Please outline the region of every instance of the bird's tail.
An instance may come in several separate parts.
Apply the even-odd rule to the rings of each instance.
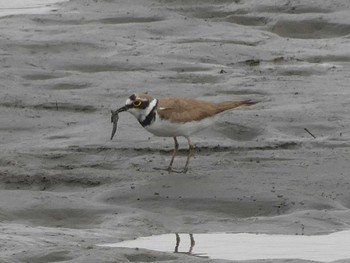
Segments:
[[[258,103],[258,102],[250,100],[245,100],[241,101],[226,101],[219,103],[218,104],[218,113],[228,110],[233,109],[239,107],[246,106],[250,106],[255,104]]]

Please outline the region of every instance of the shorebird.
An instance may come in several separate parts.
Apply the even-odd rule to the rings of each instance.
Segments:
[[[126,111],[132,114],[144,128],[156,136],[165,137],[173,137],[175,145],[171,160],[167,170],[173,171],[172,166],[179,147],[177,137],[182,136],[186,138],[189,146],[186,163],[182,172],[186,173],[191,159],[193,149],[193,145],[190,139],[191,135],[200,131],[214,124],[216,118],[220,113],[242,106],[248,106],[257,103],[250,100],[232,101],[226,101],[217,103],[183,97],[168,97],[157,99],[145,93],[135,93],[128,98],[124,106],[112,112],[112,121],[114,125],[111,138],[112,139],[116,130],[116,123],[118,120],[118,113]]]

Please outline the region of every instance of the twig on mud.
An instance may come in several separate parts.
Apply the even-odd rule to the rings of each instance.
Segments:
[[[306,128],[303,129],[309,134],[315,139],[316,139],[316,136],[315,136]]]

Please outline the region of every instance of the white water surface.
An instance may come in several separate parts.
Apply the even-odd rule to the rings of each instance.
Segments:
[[[157,251],[181,253],[202,257],[208,257],[212,259],[241,260],[280,259],[298,259],[311,260],[323,262],[330,262],[345,259],[350,259],[350,230],[324,235],[276,235],[260,234],[238,233],[220,233],[192,234],[192,242],[189,234],[180,234],[177,239],[176,234],[166,234],[147,237],[143,237],[133,240],[110,244],[105,244],[100,246],[111,247],[139,248]]]
[[[53,9],[55,3],[69,1],[67,0],[0,0],[0,16],[4,16],[18,14],[26,14],[30,13],[33,14],[44,13],[49,11]]]

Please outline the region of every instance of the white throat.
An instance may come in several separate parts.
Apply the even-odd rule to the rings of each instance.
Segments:
[[[148,106],[144,109],[132,108],[128,110],[131,114],[132,114],[137,118],[139,122],[143,122],[151,112],[153,109],[157,104],[157,99],[153,98],[150,102]]]

